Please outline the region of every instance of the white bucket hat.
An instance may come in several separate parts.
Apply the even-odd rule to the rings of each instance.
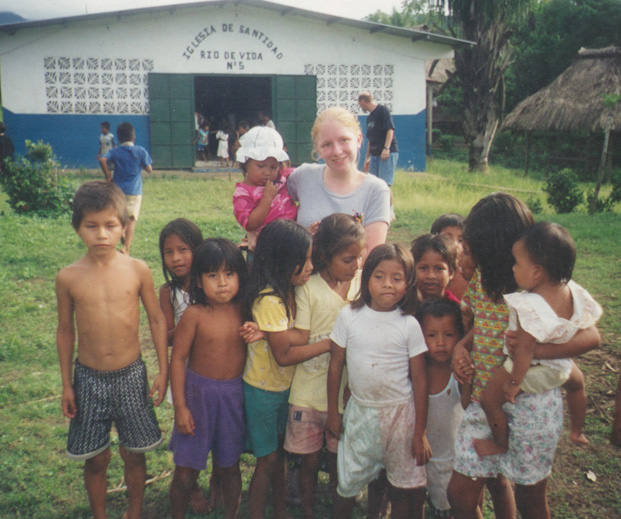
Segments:
[[[245,163],[249,159],[261,161],[273,156],[278,162],[288,161],[290,156],[283,150],[284,146],[283,139],[277,131],[268,127],[256,126],[243,135],[239,140],[241,146],[236,155],[236,160],[240,163]]]

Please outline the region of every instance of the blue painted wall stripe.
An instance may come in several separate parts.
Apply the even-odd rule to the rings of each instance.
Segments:
[[[22,114],[16,114],[3,108],[4,121],[7,127],[7,134],[11,136],[18,154],[24,154],[26,139],[36,142],[41,140],[51,145],[61,165],[70,168],[99,168],[96,157],[99,147],[100,123],[106,120],[110,122],[112,131],[116,135],[116,127],[122,122],[128,121],[136,128],[136,143],[150,150],[149,116],[121,115],[108,116],[104,115]],[[426,118],[424,110],[414,115],[393,115],[400,152],[398,167],[410,171],[426,171],[425,144],[425,128]],[[364,133],[366,133],[366,116],[360,116],[359,120]],[[363,158],[366,151],[366,138],[361,153]]]

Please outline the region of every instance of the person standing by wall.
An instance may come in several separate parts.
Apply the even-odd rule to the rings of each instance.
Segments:
[[[383,105],[376,103],[369,92],[362,92],[358,98],[359,105],[363,111],[369,113],[367,120],[367,135],[368,142],[364,164],[364,170],[382,179],[391,187],[394,180],[394,173],[399,155],[394,123],[390,111]],[[391,221],[395,218],[391,189]]]

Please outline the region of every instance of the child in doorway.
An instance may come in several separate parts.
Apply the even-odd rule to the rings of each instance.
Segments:
[[[219,129],[216,134],[216,138],[218,141],[217,155],[220,160],[220,167],[229,167],[229,146],[228,142],[230,133],[229,123],[222,123]]]
[[[197,160],[200,161],[207,161],[208,148],[209,144],[209,124],[206,119],[201,122],[200,126],[196,132],[196,136],[192,144],[196,144]]]
[[[97,156],[98,160],[103,156],[109,151],[117,147],[117,144],[114,135],[110,131],[110,123],[107,121],[103,121],[100,126],[101,133],[99,138],[100,144]]]
[[[145,263],[117,252],[116,247],[127,224],[126,198],[117,186],[108,182],[97,181],[84,183],[74,196],[72,224],[87,248],[86,256],[59,271],[56,280],[58,311],[57,344],[63,389],[61,403],[63,414],[71,419],[66,453],[73,459],[84,460],[84,479],[93,515],[98,519],[106,517],[106,475],[110,457],[110,430],[114,420],[118,434],[129,497],[129,506],[125,516],[129,519],[141,519],[146,473],[145,452],[155,449],[163,440],[150,399],[157,391],[156,406],[163,400],[167,385],[168,373],[165,319],[159,306],[150,270]],[[145,308],[158,361],[159,372],[150,391],[148,390],[146,368],[141,358],[139,335],[140,301]],[[72,381],[72,367],[76,336],[78,352]]]
[[[570,419],[570,441],[580,444],[589,444],[583,432],[586,410],[586,398],[583,374],[571,359],[533,360],[533,351],[536,343],[564,344],[580,330],[594,326],[603,312],[587,291],[571,280],[576,254],[575,246],[568,232],[560,225],[547,222],[539,222],[525,230],[512,247],[515,263],[513,271],[517,286],[524,291],[505,295],[504,298],[510,310],[509,329],[517,330],[517,346],[503,366],[496,371],[481,396],[481,404],[491,428],[493,439],[475,439],[474,444],[479,455],[484,456],[506,452],[508,448],[508,424],[502,405],[506,402],[515,403],[515,397],[521,392],[540,394],[561,386],[566,390]],[[536,428],[539,424],[532,422],[531,427]]]
[[[249,513],[251,519],[260,519],[264,517],[267,497],[271,488],[274,502],[274,518],[281,519],[287,517],[285,502],[286,477],[285,454],[282,446],[287,422],[289,391],[296,365],[329,351],[330,345],[328,340],[307,344],[308,336],[292,330],[296,313],[295,288],[306,284],[312,272],[312,247],[311,236],[305,228],[290,220],[275,220],[267,225],[259,236],[250,275],[250,284],[248,294],[248,307],[258,328],[267,337],[250,343],[243,379],[249,445],[257,459],[249,490]],[[247,331],[245,326],[241,333],[246,336]]]
[[[360,287],[360,265],[366,242],[366,235],[360,218],[336,212],[322,220],[313,239],[313,263],[315,271],[304,286],[296,288],[296,311],[295,328],[306,332],[312,344],[328,338],[340,309],[356,298]],[[302,459],[299,476],[302,504],[302,511],[304,519],[314,519],[314,499],[324,440],[327,445],[326,462],[332,490],[336,488],[336,463],[337,441],[332,435],[325,434],[325,423],[327,416],[327,398],[326,387],[330,354],[326,353],[297,365],[293,379],[289,400],[289,414],[284,449],[291,453],[301,455]],[[343,391],[347,377],[343,377],[339,395],[339,413],[343,412]]]
[[[456,246],[457,250],[457,269],[447,288],[457,299],[461,300],[467,288],[470,277],[463,276],[460,260],[462,256],[463,242],[462,234],[465,219],[462,215],[453,213],[448,213],[440,216],[433,223],[430,230],[430,234],[442,234],[447,236],[452,239]]]
[[[445,297],[459,304],[459,301],[447,288],[455,274],[457,258],[457,250],[453,241],[446,235],[425,234],[417,238],[412,242],[411,251],[414,257],[416,278],[415,286],[417,301],[424,301],[430,298]]]
[[[243,135],[240,140],[241,147],[237,153],[237,160],[245,174],[244,180],[237,184],[233,197],[233,207],[235,216],[240,225],[247,231],[248,247],[250,254],[254,251],[259,233],[268,223],[277,219],[284,219],[295,220],[297,213],[297,208],[287,189],[286,181],[293,169],[283,169],[282,162],[289,159],[283,148],[283,140],[276,130],[264,127],[258,126],[253,128]]]
[[[463,408],[467,407],[470,397],[469,390],[463,390],[452,374],[451,365],[452,352],[455,345],[463,336],[463,328],[459,304],[446,298],[433,298],[423,302],[415,315],[420,324],[428,350],[426,354],[426,368],[428,393],[427,434],[432,452],[431,458],[426,466],[427,478],[428,502],[435,518],[448,518],[452,517],[446,491],[452,472],[454,453],[454,446],[460,421],[463,415]]]
[[[152,160],[149,154],[143,147],[135,145],[135,129],[129,122],[123,122],[117,128],[117,135],[120,142],[120,146],[109,151],[99,159],[100,165],[105,177],[106,181],[113,182],[120,187],[126,196],[129,219],[124,236],[121,241],[122,245],[121,252],[129,255],[141,206],[142,196],[142,169],[148,173],[152,172]],[[107,164],[111,162],[114,166],[113,174]]]
[[[241,476],[239,468],[239,458],[244,449],[245,433],[242,375],[245,362],[245,344],[238,331],[242,324],[242,300],[247,280],[247,269],[242,254],[231,241],[219,238],[210,238],[196,249],[192,265],[190,285],[190,300],[192,304],[187,308],[176,329],[171,360],[171,384],[175,409],[175,425],[169,447],[174,452],[175,471],[170,491],[172,518],[179,519],[184,517],[200,471],[205,469],[209,452],[213,450],[213,459],[220,477],[227,519],[237,518],[241,495]]]
[[[424,353],[427,349],[419,324],[410,313],[413,295],[409,289],[414,273],[413,259],[409,251],[399,245],[382,244],[373,249],[366,259],[362,273],[360,297],[340,311],[331,335],[332,345],[327,385],[328,395],[328,413],[326,427],[331,434],[340,439],[338,449],[338,485],[333,518],[340,519],[351,517],[356,497],[365,485],[377,477],[382,467],[386,469],[392,506],[391,516],[396,519],[422,518],[425,494],[426,474],[424,466],[430,458],[431,452],[426,438],[427,394]],[[351,397],[347,404],[344,418],[339,414],[338,395],[345,361],[347,365]]]

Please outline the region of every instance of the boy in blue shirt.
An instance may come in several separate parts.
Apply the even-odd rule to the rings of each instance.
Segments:
[[[106,180],[114,182],[123,192],[126,196],[129,219],[122,244],[121,252],[128,255],[139,215],[142,197],[142,172],[143,168],[149,174],[152,170],[152,160],[149,154],[143,147],[135,145],[135,128],[128,122],[123,122],[117,128],[117,137],[120,143],[119,147],[109,150],[99,161]],[[113,173],[109,170],[108,161],[114,165]]]

